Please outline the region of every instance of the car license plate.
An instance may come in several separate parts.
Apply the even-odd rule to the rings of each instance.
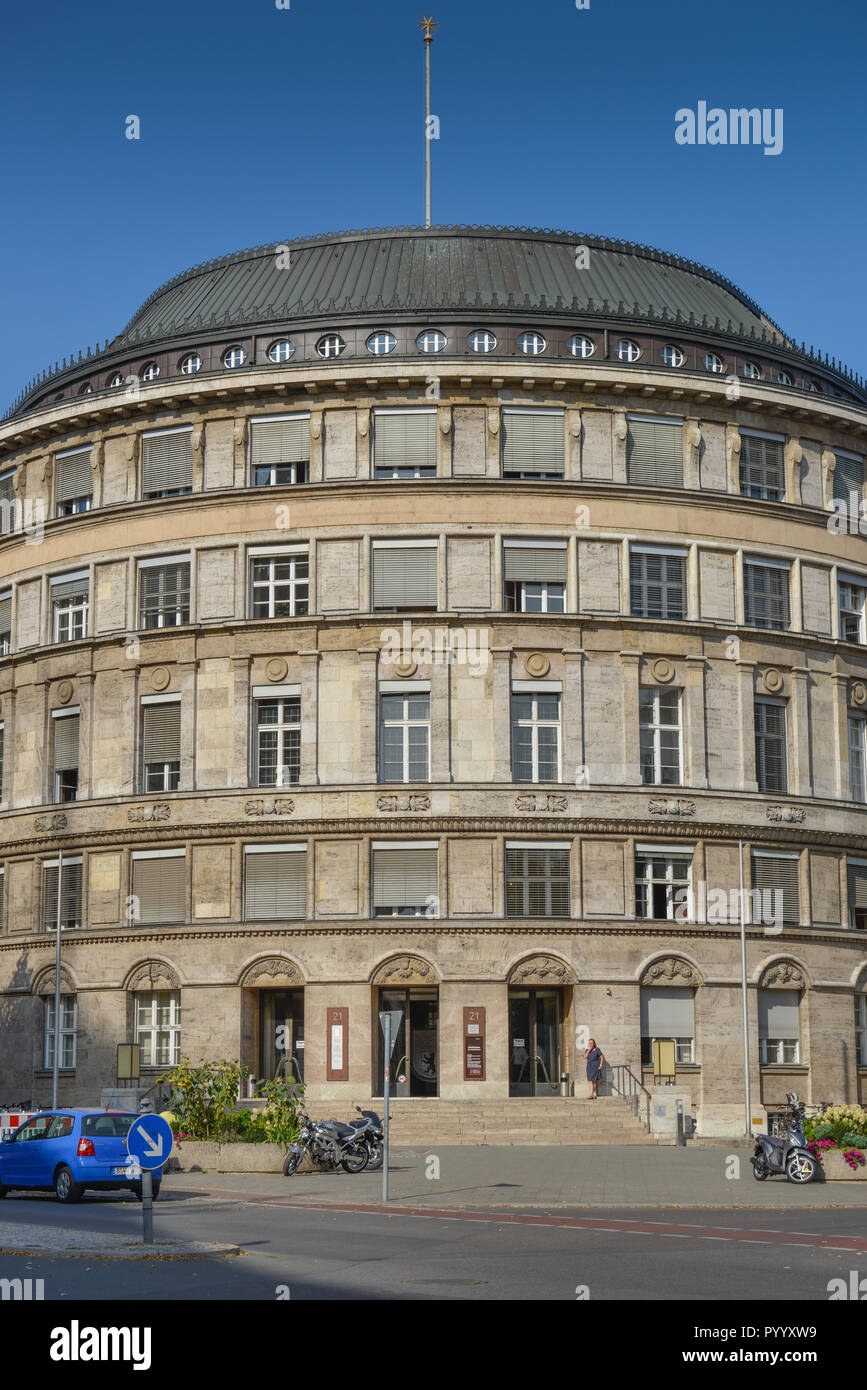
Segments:
[[[141,1176],[141,1170],[136,1166],[123,1166],[112,1168],[112,1176],[118,1176],[132,1178],[136,1178]]]

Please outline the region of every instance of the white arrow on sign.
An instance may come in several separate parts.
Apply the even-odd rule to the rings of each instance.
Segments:
[[[146,1144],[150,1146],[145,1151],[145,1157],[161,1157],[163,1149],[163,1141],[161,1133],[154,1139],[140,1123],[136,1128],[138,1133],[142,1136]]]

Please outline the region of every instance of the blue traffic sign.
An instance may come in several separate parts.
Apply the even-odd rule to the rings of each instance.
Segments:
[[[155,1114],[145,1114],[135,1120],[128,1132],[126,1140],[128,1152],[143,1169],[155,1169],[161,1167],[167,1160],[170,1154],[173,1142],[172,1131],[167,1121]]]

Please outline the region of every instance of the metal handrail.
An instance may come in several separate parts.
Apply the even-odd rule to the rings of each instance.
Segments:
[[[622,1064],[611,1065],[612,1079],[612,1085],[615,1091],[624,1098],[632,1102],[637,1116],[640,1112],[641,1096],[644,1097],[644,1114],[643,1121],[648,1132],[651,1132],[651,1097],[649,1092],[635,1076],[628,1065]]]

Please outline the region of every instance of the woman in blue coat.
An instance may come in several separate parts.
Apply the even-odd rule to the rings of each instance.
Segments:
[[[586,1071],[589,1090],[589,1098],[593,1099],[597,1098],[597,1085],[601,1078],[604,1061],[604,1057],[601,1051],[597,1046],[595,1039],[591,1038],[584,1054],[586,1061]]]

